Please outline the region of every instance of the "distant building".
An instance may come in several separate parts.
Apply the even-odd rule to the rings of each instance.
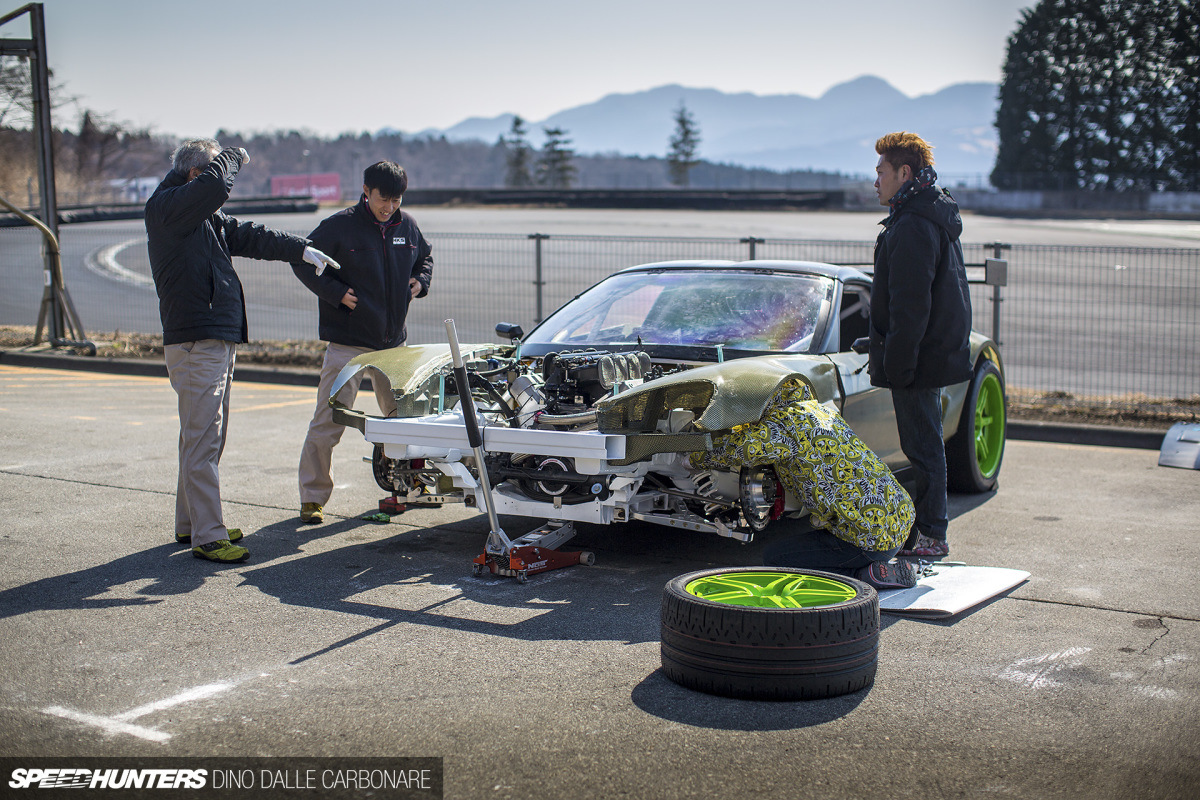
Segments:
[[[114,179],[107,182],[113,200],[117,202],[134,203],[145,203],[153,193],[161,181],[160,177],[149,176],[124,179]]]
[[[343,201],[339,174],[335,172],[271,176],[271,197],[282,197],[310,196],[319,203],[337,204]]]

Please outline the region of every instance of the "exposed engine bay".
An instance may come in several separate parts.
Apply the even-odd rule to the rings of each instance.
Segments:
[[[743,468],[738,474],[692,467],[690,453],[711,449],[714,430],[699,422],[715,392],[708,379],[688,380],[705,372],[703,363],[655,361],[644,351],[565,350],[523,360],[517,348],[492,347],[471,348],[466,361],[467,386],[462,392],[449,365],[426,368],[419,383],[395,390],[402,417],[378,418],[351,411],[336,403],[336,392],[350,375],[343,374],[334,388],[335,419],[358,428],[376,445],[373,460],[374,479],[402,503],[419,505],[461,502],[482,510],[485,500],[476,458],[466,439],[459,395],[472,397],[482,434],[485,466],[496,513],[605,524],[635,520],[747,540],[785,512],[803,513],[803,507],[789,499],[770,467]],[[666,383],[662,389],[638,392],[649,382]]]

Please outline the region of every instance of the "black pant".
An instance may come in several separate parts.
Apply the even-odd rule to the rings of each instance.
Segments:
[[[910,493],[916,509],[915,527],[919,533],[937,540],[946,540],[948,524],[947,469],[944,443],[942,437],[940,388],[892,389],[892,396],[901,447],[916,473],[916,485]]]

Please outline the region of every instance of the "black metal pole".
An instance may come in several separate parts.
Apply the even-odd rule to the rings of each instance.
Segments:
[[[535,241],[535,323],[540,323],[543,318],[543,289],[544,285],[542,255],[542,241],[551,237],[545,234],[535,233],[528,236]]]

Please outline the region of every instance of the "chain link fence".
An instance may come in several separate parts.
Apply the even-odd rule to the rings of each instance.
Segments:
[[[1022,245],[996,243],[965,246],[976,328],[1000,340],[1010,389],[1014,396],[1052,398],[1058,403],[1103,401],[1110,408],[1138,409],[1145,406],[1196,415],[1200,408],[1200,249]],[[871,267],[874,241],[833,241],[747,238],[707,238],[429,233],[435,256],[434,284],[428,297],[415,302],[408,317],[409,343],[442,341],[445,319],[454,318],[463,342],[496,342],[496,322],[520,323],[526,330],[591,284],[628,265],[671,260],[803,260]],[[63,266],[74,302],[88,332],[161,332],[142,224],[132,222],[72,225],[62,231]],[[316,301],[284,264],[236,259],[246,295],[252,340],[317,339]],[[41,263],[39,235],[29,228],[0,229],[0,265],[6,286],[0,297],[0,325],[33,325],[42,292],[34,277]],[[982,284],[984,260],[995,257],[1008,260],[1008,285],[1000,289]]]

